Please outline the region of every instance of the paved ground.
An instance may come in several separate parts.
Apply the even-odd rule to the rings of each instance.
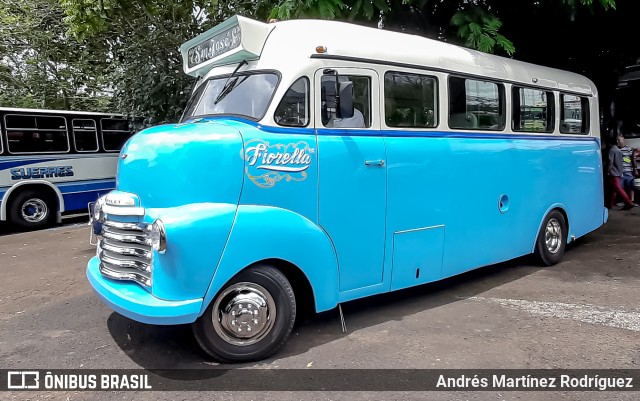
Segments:
[[[562,264],[549,268],[538,268],[525,258],[485,268],[439,283],[350,303],[343,307],[349,332],[342,334],[337,312],[330,312],[313,317],[297,326],[288,345],[272,359],[248,366],[273,368],[640,368],[640,212],[613,211],[609,224],[570,247]],[[112,312],[94,296],[84,274],[85,263],[96,252],[88,243],[87,226],[77,223],[43,231],[19,234],[0,231],[0,358],[3,368],[190,368],[209,367],[212,363],[198,348],[188,326],[158,327],[137,323]],[[101,393],[0,393],[0,399],[126,399],[149,400],[200,399],[244,400],[253,399],[294,400],[302,399],[353,400],[388,399],[469,400],[637,400],[639,393],[481,392],[449,393],[300,392],[140,393],[105,392]]]

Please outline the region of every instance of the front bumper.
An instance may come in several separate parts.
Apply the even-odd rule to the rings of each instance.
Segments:
[[[203,302],[203,298],[180,301],[170,301],[157,298],[134,282],[128,281],[115,281],[103,277],[99,270],[99,260],[95,257],[89,261],[86,272],[88,279],[97,295],[112,309],[122,315],[139,322],[160,325],[169,325],[193,323],[199,316]]]

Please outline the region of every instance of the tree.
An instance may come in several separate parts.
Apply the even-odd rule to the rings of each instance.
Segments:
[[[182,60],[178,48],[181,44],[236,13],[255,16],[260,11],[265,18],[270,10],[260,3],[245,0],[228,2],[197,0],[99,0],[60,0],[66,14],[65,21],[71,33],[82,43],[105,43],[106,49],[103,62],[108,65],[107,74],[114,89],[114,101],[116,108],[140,116],[148,117],[150,123],[177,121],[190,93],[194,80],[182,72]]]
[[[502,15],[515,9],[519,14],[517,18],[511,21],[515,23],[521,17],[531,15],[523,10],[543,16],[552,9],[560,12],[569,19],[573,17],[580,6],[593,7],[594,0],[541,0],[519,1],[516,8],[512,0],[345,0],[281,0],[271,13],[272,18],[286,19],[303,17],[338,18],[361,22],[372,22],[390,29],[419,34],[430,38],[454,42],[458,39],[458,44],[490,53],[497,51],[512,55],[515,51],[515,47],[511,40],[501,34],[500,29],[503,25]],[[605,9],[615,8],[615,0],[595,0]]]
[[[108,109],[111,98],[107,93],[108,88],[101,79],[101,66],[97,56],[104,50],[88,44],[81,44],[69,38],[66,27],[62,21],[64,14],[56,0],[4,0],[0,5],[0,106],[32,107],[41,108],[99,110]]]

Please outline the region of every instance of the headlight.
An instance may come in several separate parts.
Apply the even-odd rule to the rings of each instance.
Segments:
[[[149,243],[153,249],[162,254],[166,252],[167,244],[166,231],[163,223],[160,219],[156,219],[153,223],[150,228],[149,237]]]
[[[104,199],[105,198],[101,197],[95,203],[93,207],[93,212],[91,216],[92,220],[95,221],[102,223],[104,222],[105,218],[103,211],[102,211],[104,203]]]
[[[91,245],[95,245],[94,239],[94,235],[97,236],[102,235],[103,229],[103,224],[105,220],[105,216],[102,210],[104,204],[104,200],[101,196],[95,203],[89,203],[89,217],[90,219],[89,224],[91,227],[91,233],[89,242]]]

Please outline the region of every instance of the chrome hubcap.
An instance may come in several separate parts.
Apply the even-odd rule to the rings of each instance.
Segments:
[[[33,198],[26,201],[22,206],[21,210],[22,218],[26,221],[32,223],[36,223],[40,222],[45,219],[48,213],[48,208],[46,204],[42,199]]]
[[[269,292],[263,287],[254,283],[243,282],[234,284],[228,288],[216,299],[213,309],[213,325],[216,332],[221,338],[232,345],[245,346],[253,344],[264,338],[271,330],[275,321],[276,315],[275,301]]]
[[[560,224],[557,219],[553,218],[548,221],[546,226],[545,233],[545,241],[548,251],[554,254],[558,252],[561,246],[562,242],[562,232]]]

